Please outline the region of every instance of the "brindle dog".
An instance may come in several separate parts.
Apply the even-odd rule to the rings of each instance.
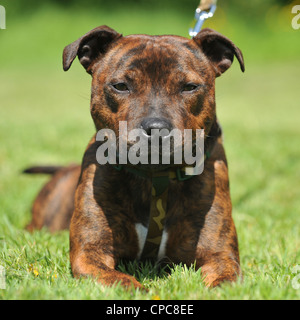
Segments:
[[[76,56],[92,78],[92,86],[90,110],[97,131],[104,128],[112,129],[118,137],[119,121],[127,121],[128,130],[142,127],[150,137],[152,129],[204,129],[206,158],[203,173],[184,181],[174,178],[169,181],[164,224],[157,259],[167,259],[174,263],[195,264],[196,268],[200,268],[207,286],[215,286],[224,281],[234,281],[241,274],[239,259],[237,235],[231,213],[232,209],[230,197],[227,162],[222,143],[221,130],[216,117],[215,94],[215,79],[230,67],[235,55],[243,72],[244,64],[242,53],[229,39],[210,29],[204,29],[191,40],[177,36],[160,36],[138,35],[123,36],[107,26],[101,26],[92,30],[65,48],[63,55],[63,67],[67,72]],[[154,199],[151,193],[152,180],[138,174],[125,165],[119,170],[111,164],[99,165],[96,159],[96,152],[101,143],[93,136],[84,154],[79,181],[75,196],[75,207],[70,226],[70,256],[73,275],[77,277],[91,275],[104,284],[111,285],[118,282],[125,286],[140,288],[141,284],[133,277],[115,270],[116,265],[120,259],[140,259],[146,239],[150,220],[151,201]],[[167,166],[150,164],[142,169],[151,174],[173,169],[172,165]]]

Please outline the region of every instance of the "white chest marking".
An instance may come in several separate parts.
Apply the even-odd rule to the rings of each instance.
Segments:
[[[144,247],[147,235],[148,230],[149,229],[145,227],[140,223],[136,223],[135,226],[136,231],[138,238],[138,242],[139,248],[137,256],[137,259],[140,259],[142,252],[142,251]]]
[[[137,256],[137,259],[140,259],[145,243],[148,231],[148,228],[147,228],[140,223],[136,223],[138,224],[135,224],[135,227],[138,238],[138,242],[139,248]],[[158,253],[158,257],[157,258],[158,261],[164,258],[166,253],[166,246],[168,238],[168,234],[167,231],[163,230],[162,237]]]
[[[163,259],[166,255],[166,246],[168,238],[168,234],[166,230],[163,230],[162,238],[161,241],[159,249],[158,256],[157,260],[159,261]]]

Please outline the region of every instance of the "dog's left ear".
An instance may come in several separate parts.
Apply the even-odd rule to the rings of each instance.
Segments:
[[[239,48],[235,46],[233,42],[224,36],[217,32],[209,28],[205,28],[198,33],[193,39],[202,50],[205,55],[206,55],[213,66],[216,72],[216,77],[220,76],[223,73],[230,67],[233,61],[234,54],[239,61],[241,70],[244,72],[245,70],[244,62],[242,53]]]

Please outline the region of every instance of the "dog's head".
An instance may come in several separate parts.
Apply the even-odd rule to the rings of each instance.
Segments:
[[[69,69],[76,56],[89,74],[93,76],[91,100],[91,114],[97,130],[105,128],[111,129],[118,135],[120,121],[127,121],[127,131],[142,128],[146,136],[150,137],[153,129],[181,130],[188,129],[203,129],[208,134],[215,120],[215,78],[219,76],[231,66],[235,55],[238,60],[242,71],[244,71],[244,63],[241,51],[228,39],[222,35],[210,29],[203,29],[192,40],[177,36],[159,36],[137,35],[123,36],[107,26],[102,26],[92,30],[65,48],[63,54],[63,65],[65,72]]]

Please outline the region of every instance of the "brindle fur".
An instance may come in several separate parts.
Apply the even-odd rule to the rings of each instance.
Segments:
[[[81,169],[81,166],[77,165],[70,165],[67,167],[33,167],[25,170],[25,173],[36,174],[51,174],[52,176],[50,180],[43,187],[37,196],[32,206],[32,220],[26,227],[27,231],[31,231],[45,227],[51,232],[67,229],[69,228],[72,215],[74,208],[74,197]]]
[[[128,130],[139,128],[143,119],[150,117],[168,119],[175,129],[205,129],[205,149],[210,152],[210,156],[205,162],[203,173],[183,182],[175,180],[170,181],[165,228],[169,234],[166,246],[166,259],[175,263],[196,264],[196,268],[201,268],[205,283],[209,286],[215,286],[225,280],[234,282],[240,274],[238,245],[236,232],[231,213],[232,209],[230,197],[227,162],[222,144],[221,131],[216,118],[215,99],[215,79],[228,69],[236,55],[243,72],[244,64],[241,52],[231,41],[213,30],[205,29],[191,40],[176,36],[164,36],[130,35],[125,37],[104,25],[89,32],[73,43],[65,48],[63,58],[64,70],[68,70],[76,56],[92,78],[91,113],[96,129],[110,128],[118,135],[119,121],[127,121]],[[110,165],[99,165],[96,160],[96,152],[100,144],[93,136],[83,157],[81,174],[75,197],[75,207],[70,228],[70,258],[73,275],[77,277],[91,275],[108,286],[118,282],[128,287],[142,288],[135,278],[115,270],[116,265],[120,259],[135,260],[139,249],[135,224],[148,225],[151,196],[151,181],[124,170],[118,171]],[[119,82],[126,82],[129,92],[117,92],[111,85]],[[182,90],[189,82],[200,85],[195,91],[187,92]],[[148,165],[148,171],[156,168]]]

